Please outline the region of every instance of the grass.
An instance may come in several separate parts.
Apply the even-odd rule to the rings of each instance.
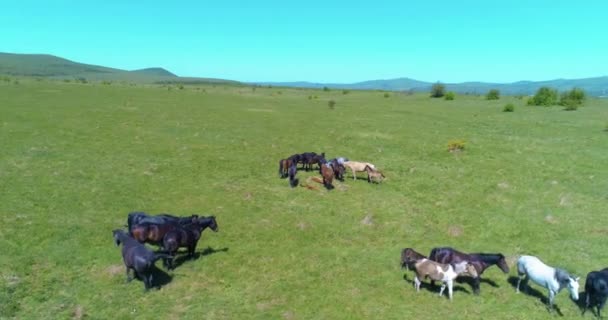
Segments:
[[[608,265],[604,244],[608,229],[602,222],[608,207],[607,137],[604,128],[608,117],[607,100],[590,100],[575,113],[552,108],[522,106],[522,101],[504,95],[499,102],[464,95],[454,102],[428,98],[428,94],[391,96],[388,100],[376,92],[285,89],[220,86],[185,86],[184,90],[168,90],[164,87],[61,83],[22,79],[18,84],[0,81],[0,248],[0,318],[39,319],[51,318],[288,319],[401,319],[405,317],[465,319],[544,319],[550,316],[537,297],[517,294],[505,275],[493,266],[483,275],[498,286],[482,283],[481,296],[473,296],[469,285],[459,284],[452,302],[436,297],[436,290],[413,291],[412,275],[399,269],[400,248],[412,247],[426,254],[435,246],[451,245],[464,251],[501,252],[512,262],[517,254],[532,254],[581,276]],[[145,295],[141,281],[126,284],[120,253],[113,243],[110,231],[125,225],[127,212],[138,210],[156,213],[217,215],[220,232],[204,232],[197,251],[215,252],[185,263],[162,278],[166,285]],[[288,181],[278,178],[278,159],[304,151],[326,152],[329,157],[342,156],[374,163],[389,177],[379,186],[348,179],[332,191],[289,188]],[[566,318],[579,317],[578,307],[561,292],[555,301]],[[448,141],[466,140],[466,149],[456,154],[446,151]],[[516,105],[519,111],[509,115],[500,111],[507,101]],[[300,182],[315,173],[299,172]],[[333,110],[327,108],[330,100],[337,101]]]

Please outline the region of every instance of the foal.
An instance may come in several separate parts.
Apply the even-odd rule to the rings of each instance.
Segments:
[[[449,299],[452,300],[453,292],[453,281],[462,273],[467,273],[473,276],[477,276],[477,273],[473,265],[466,261],[464,261],[454,264],[441,264],[425,258],[417,261],[414,266],[416,275],[414,283],[417,291],[419,291],[421,283],[421,279],[428,278],[435,281],[441,281],[442,285],[439,294],[441,297],[444,291],[447,283]]]
[[[366,165],[364,169],[367,172],[368,178],[367,177],[368,183],[374,182],[379,183],[386,177],[380,172],[372,168],[368,165]]]

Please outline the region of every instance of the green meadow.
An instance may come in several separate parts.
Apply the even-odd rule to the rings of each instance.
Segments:
[[[429,98],[428,94],[410,95],[372,91],[315,90],[221,85],[184,86],[80,84],[22,79],[0,82],[0,319],[298,319],[551,319],[538,295],[516,294],[511,277],[516,276],[514,261],[519,254],[531,254],[582,277],[581,292],[587,272],[608,267],[607,237],[608,187],[608,100],[591,99],[576,111],[564,111],[562,107],[529,107],[524,98],[505,97],[493,102],[477,96],[457,95],[454,101]],[[114,245],[111,230],[124,227],[128,212],[216,215],[220,232],[205,231],[198,245],[199,258],[183,262],[175,271],[158,271],[161,288],[144,294],[142,281],[126,282],[120,249]],[[426,286],[417,294],[412,286],[413,273],[399,268],[400,250],[409,246],[426,255],[435,246],[451,246],[466,252],[504,253],[512,269],[508,276],[493,266],[484,273],[479,297],[467,283],[457,283],[453,302],[437,296],[439,288]],[[355,182],[350,175],[329,192],[310,179],[318,173],[298,171],[299,182],[310,186],[293,188],[277,174],[279,159],[309,151],[374,163],[388,177],[382,184],[369,184],[361,173]],[[555,300],[564,318],[580,318],[580,310],[564,291]],[[464,151],[447,152],[448,141],[465,140]],[[515,113],[501,112],[504,104],[514,103]],[[534,290],[546,297],[547,291],[532,283]]]

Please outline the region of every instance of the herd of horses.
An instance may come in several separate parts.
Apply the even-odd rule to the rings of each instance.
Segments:
[[[122,257],[126,270],[127,282],[132,281],[130,271],[133,271],[134,276],[142,280],[146,291],[153,287],[153,270],[155,262],[162,259],[165,268],[169,270],[175,269],[175,261],[179,248],[187,248],[187,258],[193,258],[203,230],[209,228],[216,233],[219,229],[215,216],[205,216],[192,215],[185,218],[167,214],[149,215],[143,212],[130,212],[127,217],[127,231],[119,229],[113,230],[113,236],[117,246],[122,245]],[[145,243],[159,246],[160,250],[155,252],[148,248]]]
[[[366,172],[368,183],[381,183],[386,176],[380,171],[372,163],[364,162],[352,161],[344,157],[339,157],[328,160],[325,157],[325,153],[318,154],[314,152],[307,152],[299,154],[294,154],[279,161],[279,176],[282,178],[289,178],[289,183],[292,188],[298,186],[299,182],[296,177],[298,170],[298,165],[301,164],[300,170],[311,171],[316,163],[318,170],[322,180],[320,181],[328,191],[333,189],[333,178],[344,182],[344,177],[347,167],[352,173],[353,179],[356,180],[356,172]]]
[[[432,286],[436,280],[442,283],[439,295],[442,296],[447,286],[449,299],[452,300],[453,292],[453,283],[456,278],[462,275],[471,277],[473,281],[472,287],[475,294],[480,294],[481,275],[489,266],[497,265],[505,274],[509,274],[509,267],[504,255],[497,253],[464,253],[449,247],[439,247],[432,249],[428,257],[421,254],[410,248],[404,248],[401,252],[401,267],[415,272],[415,277],[413,283],[417,292],[419,290],[423,279],[430,279]],[[518,278],[515,292],[519,292],[521,282],[528,288],[527,283],[530,280],[548,290],[548,307],[549,311],[553,310],[555,296],[563,289],[567,289],[572,299],[576,301],[579,299],[579,277],[574,276],[562,269],[549,266],[535,256],[523,255],[517,259],[517,272]],[[608,268],[588,273],[585,285],[585,299],[582,312],[583,316],[589,308],[599,318],[608,297]]]

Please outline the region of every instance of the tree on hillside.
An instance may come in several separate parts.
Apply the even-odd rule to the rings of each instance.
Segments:
[[[528,100],[527,105],[543,106],[548,106],[555,105],[558,101],[558,94],[557,90],[549,87],[540,87],[534,96]]]
[[[497,89],[490,89],[486,95],[486,99],[489,100],[498,100],[500,97],[500,91]]]
[[[439,82],[438,82],[434,84],[431,89],[431,97],[435,98],[439,98],[444,96],[445,94],[445,85]]]

